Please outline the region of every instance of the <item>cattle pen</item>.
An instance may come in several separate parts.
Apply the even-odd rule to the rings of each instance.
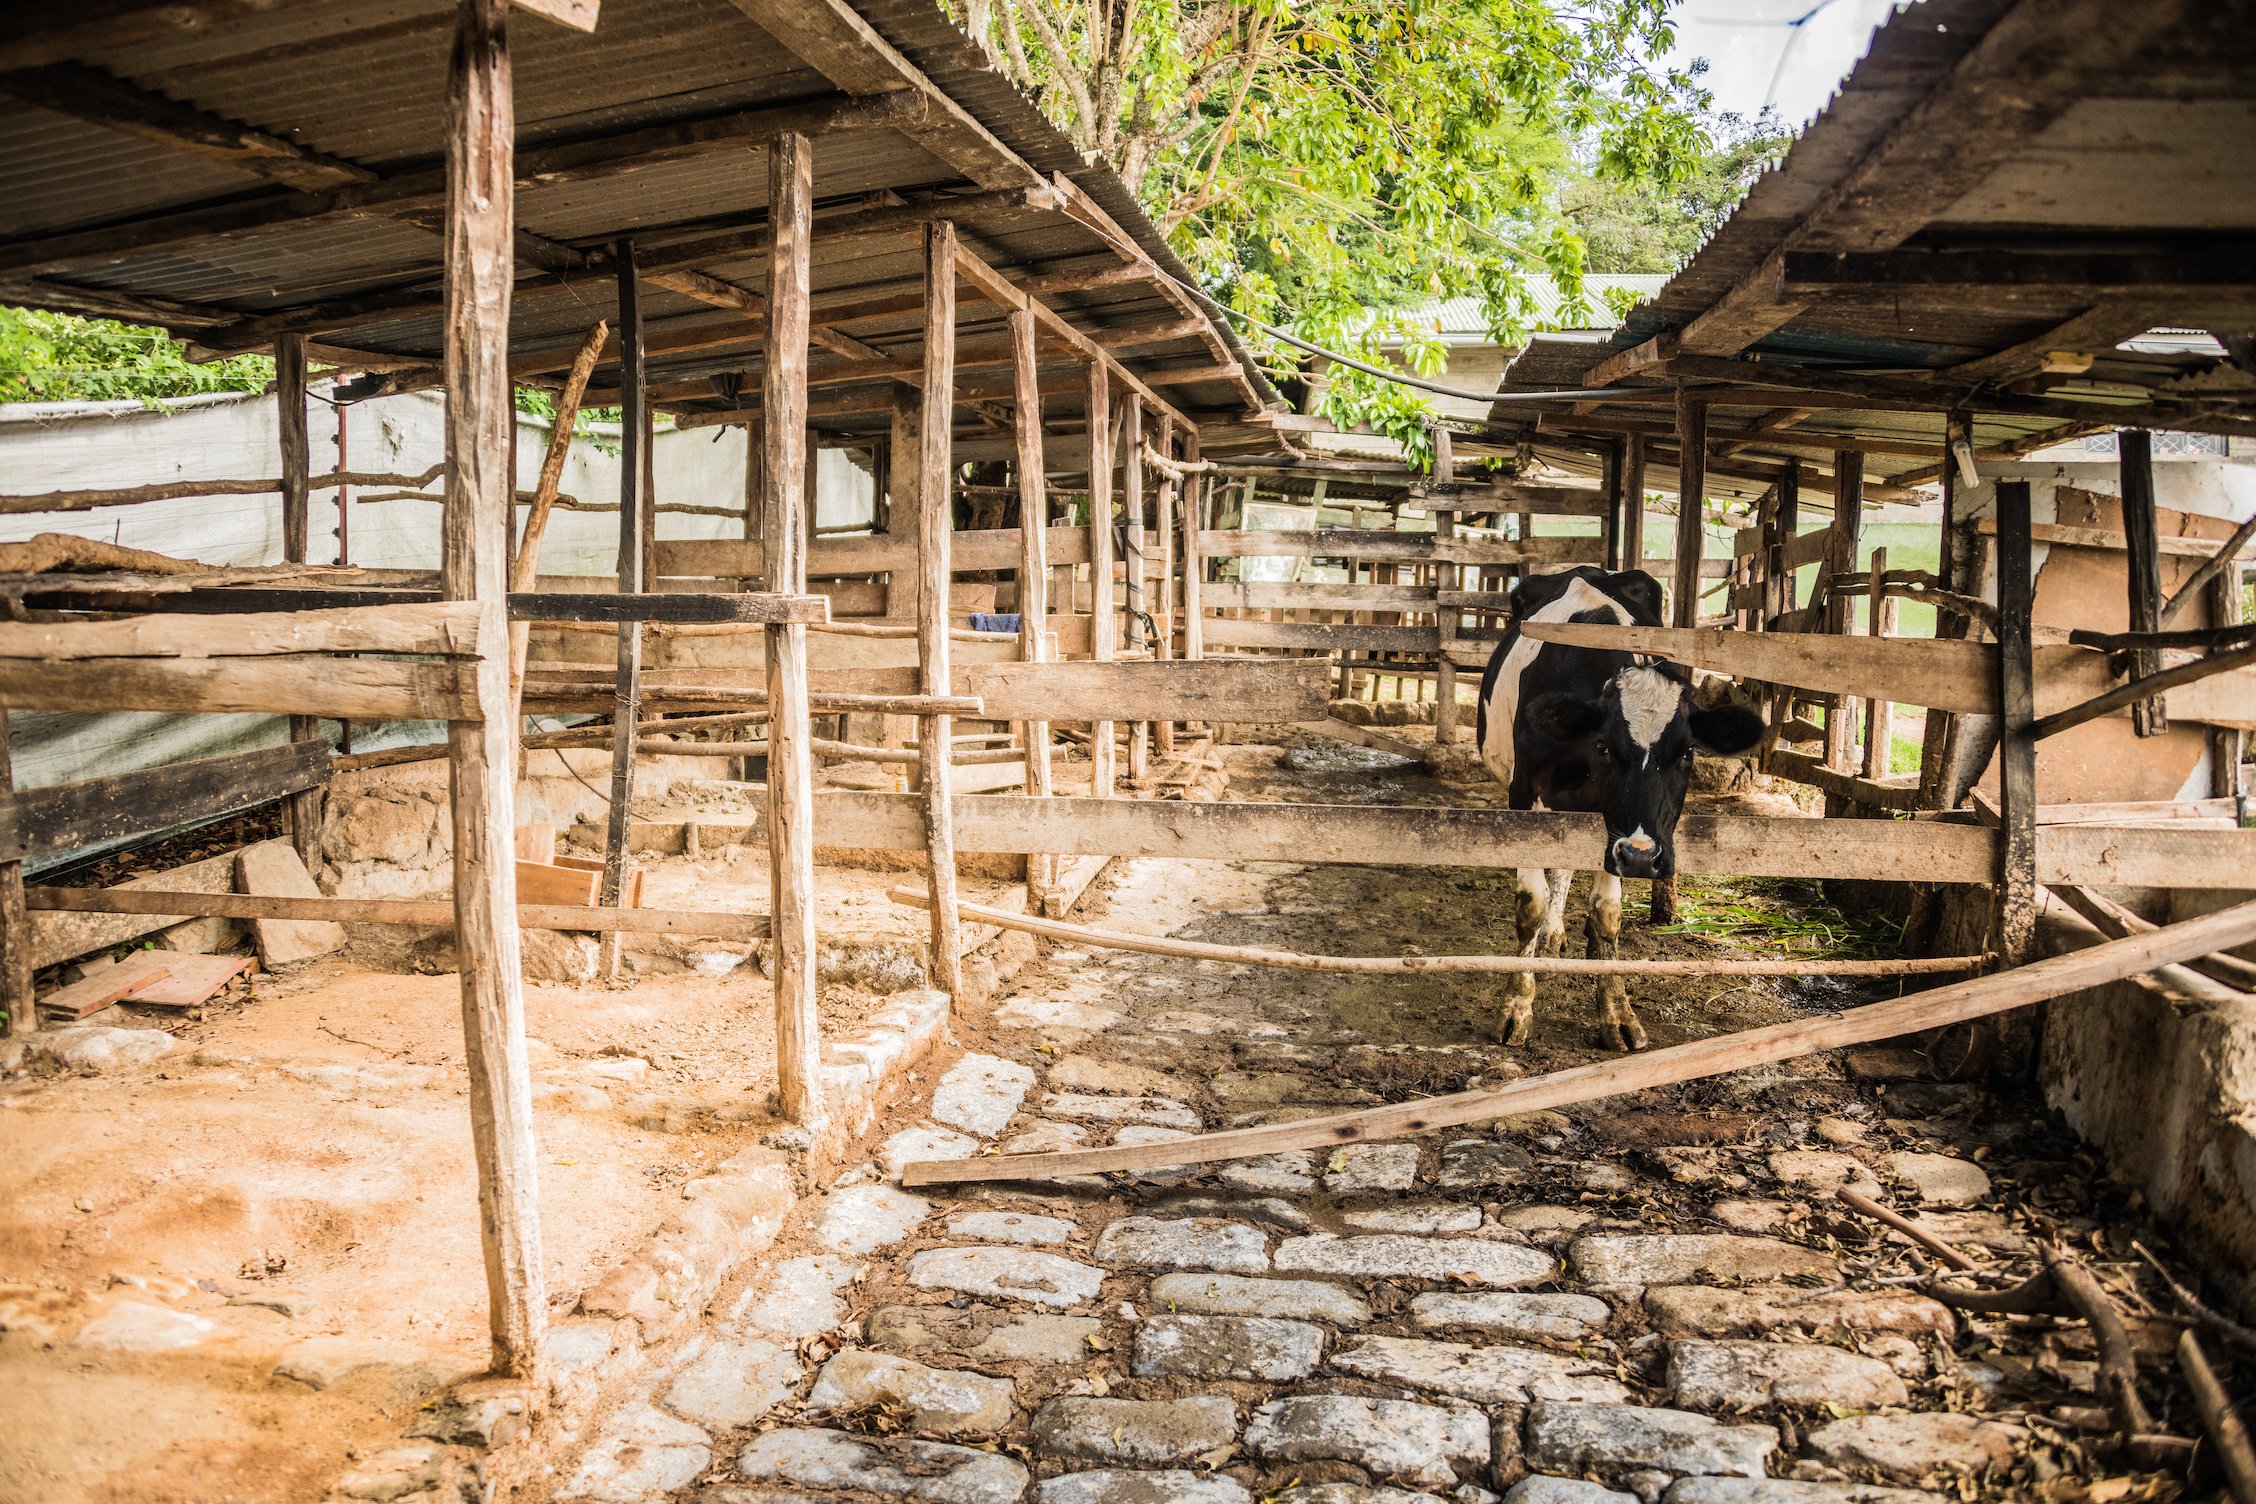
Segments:
[[[2256,1022],[2248,731],[2256,728],[2256,494],[2157,456],[2163,438],[2256,440],[2256,187],[2230,167],[2255,148],[2256,30],[2247,6],[1924,0],[1887,24],[1834,103],[1684,269],[1606,341],[1536,337],[1507,370],[1486,421],[1436,424],[1429,467],[1327,446],[1109,169],[1086,162],[944,14],[916,0],[412,0],[379,19],[328,4],[121,4],[0,39],[8,181],[0,301],[163,326],[203,357],[272,352],[272,467],[0,494],[29,541],[0,544],[0,990],[15,1071],[126,1048],[86,1020],[194,972],[247,924],[268,972],[394,932],[459,985],[459,1055],[483,1326],[478,1359],[401,1390],[461,1497],[668,1497],[564,1489],[543,1457],[669,1362],[804,1203],[855,1187],[872,1138],[1035,951],[1148,955],[1238,977],[1259,968],[1380,980],[1497,976],[1888,979],[1902,993],[1507,1079],[1183,1132],[990,1146],[937,1134],[888,1155],[897,1185],[1160,1185],[1185,1168],[1419,1138],[1890,1041],[1981,1038],[2000,1017],[2046,1003],[2049,1088],[2243,1308],[2256,1299],[2256,1157],[2244,1063]],[[1766,722],[1743,776],[1805,791],[1793,814],[1691,808],[1674,832],[1682,875],[1843,882],[1899,918],[1896,955],[1476,954],[1380,954],[1178,938],[1073,915],[1138,866],[1602,871],[1600,817],[1461,802],[1338,804],[1229,798],[1233,749],[1284,732],[1478,778],[1471,696],[1526,577],[1582,565],[1651,572],[1666,588],[1668,626],[1520,621],[1527,638],[1684,664]],[[543,1114],[621,1077],[609,1046],[567,1081],[527,1033],[528,945],[566,936],[573,984],[631,1014],[654,946],[732,1016],[766,988],[758,1043],[696,1067],[727,1078],[729,1153],[635,1189],[585,1238],[554,1172],[643,1153],[614,1125],[557,1155]],[[17,787],[8,732],[127,712],[273,723],[281,742]],[[225,563],[123,544],[135,522],[219,496],[271,509],[277,557]],[[444,447],[394,472],[345,464],[351,411],[439,393]],[[2191,1439],[2161,1433],[2102,1332],[2099,1431],[2155,1467],[2191,1467]],[[278,809],[282,837],[192,864],[88,865],[254,809]],[[580,410],[618,408],[615,500],[561,493]],[[741,487],[661,502],[660,443],[725,443]],[[615,572],[544,571],[542,544],[594,512]],[[352,563],[354,516],[409,516],[414,565]],[[390,1004],[311,981],[300,994],[338,1041]],[[825,525],[816,470],[839,456],[869,511]],[[2028,1308],[2111,1312],[2054,1259]],[[552,422],[528,488],[516,416],[520,391],[542,393]],[[913,951],[908,982],[831,984],[889,944]],[[665,1415],[604,1447],[698,1451]],[[427,810],[428,834],[371,836],[400,807]],[[2202,1400],[2229,1471],[2248,1444]],[[383,1159],[383,1129],[357,1118],[339,1137]],[[351,78],[392,103],[358,110],[327,89]],[[685,1115],[657,1100],[625,1114],[637,1132]]]

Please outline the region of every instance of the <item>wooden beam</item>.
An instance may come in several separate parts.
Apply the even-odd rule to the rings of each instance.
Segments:
[[[72,62],[0,74],[0,91],[22,101],[191,156],[237,168],[296,189],[316,190],[375,181],[378,174],[366,168],[320,153],[268,132],[182,104],[99,70]]]
[[[1044,438],[1037,365],[1036,320],[1030,307],[1011,310],[1009,324],[1012,348],[1014,472],[1020,510],[1021,552],[1017,575],[1021,659],[1032,663],[1049,657],[1047,634],[1041,629],[1049,614],[1048,506],[1045,485]],[[1053,791],[1050,726],[1046,719],[1024,722],[1025,791],[1030,797],[1048,797]],[[1045,856],[1030,859],[1028,869],[1028,907],[1040,913],[1055,883],[1055,862]]]
[[[1091,584],[1092,658],[1099,663],[1111,663],[1116,653],[1114,578],[1112,407],[1109,362],[1093,361],[1088,365],[1085,407]],[[1091,718],[1091,788],[1097,798],[1111,798],[1117,778],[1114,726],[1109,707]]]
[[[1622,481],[1624,495],[1620,553],[1623,569],[1642,570],[1645,564],[1646,446],[1642,436],[1627,436]]]
[[[771,903],[775,919],[774,997],[780,1110],[788,1120],[811,1129],[823,1124],[827,1107],[822,1093],[814,918],[813,733],[808,693],[806,628],[784,624],[766,629],[766,685],[772,713],[767,781]],[[804,135],[778,137],[769,153],[768,198],[774,232],[768,267],[767,365],[763,374],[761,570],[769,590],[805,590],[810,522],[806,373],[812,300],[813,146]],[[904,454],[895,472],[910,467]]]
[[[1991,354],[1952,366],[1945,374],[1951,384],[1962,387],[2005,382],[2034,372],[2054,353],[2095,353],[2107,350],[2150,329],[2161,315],[2152,304],[2109,298],[2044,332]]]
[[[647,450],[653,436],[647,389],[636,248],[631,240],[621,240],[612,249],[621,373],[621,435],[618,514],[617,591],[623,594],[642,590],[645,576],[645,517],[653,501],[648,490]],[[636,771],[643,633],[638,619],[617,622],[613,688],[611,765],[600,903],[619,906],[628,881],[628,842]],[[616,935],[608,935],[600,946],[599,971],[606,980],[617,976],[622,947]]]
[[[926,292],[923,349],[919,504],[917,514],[917,634],[920,694],[937,697],[952,693],[949,599],[954,463],[951,420],[954,404],[958,238],[954,223],[941,219],[927,227],[925,248]],[[937,898],[929,923],[927,967],[934,986],[956,998],[961,996],[961,924],[956,911],[956,865],[951,790],[952,720],[943,713],[920,720],[920,791],[923,798],[928,887]]]
[[[2105,943],[2002,972],[1924,991],[1902,999],[1725,1035],[1541,1075],[1508,1085],[1289,1123],[1276,1123],[1149,1144],[1098,1149],[909,1163],[900,1178],[905,1186],[1004,1180],[1052,1180],[1065,1176],[1203,1163],[1361,1141],[1392,1139],[1740,1071],[1856,1044],[1901,1038],[1979,1019],[2135,975],[2256,937],[2256,904],[2246,904],[2147,934]]]
[[[810,576],[824,579],[906,572],[915,569],[914,539],[904,534],[875,534],[867,537],[819,538],[809,552],[807,567]],[[760,575],[764,566],[762,546],[756,539],[663,540],[656,551],[660,577],[723,579]],[[1021,548],[1018,528],[954,533],[951,567],[958,572],[1005,570],[1015,567]],[[1059,525],[1049,528],[1044,547],[1053,566],[1091,563],[1093,544],[1089,528]],[[896,466],[893,478],[897,489],[910,483],[906,466]]]
[[[2120,504],[2125,526],[2128,630],[2134,633],[2149,633],[2161,630],[2162,593],[2159,533],[2152,463],[2152,437],[2145,429],[2125,429],[2118,433]],[[2145,737],[2166,733],[2168,724],[2164,703],[2158,696],[2133,703],[2132,722],[2136,736]],[[2132,677],[2144,679],[2160,670],[2160,653],[2148,647],[2131,653]]]
[[[309,443],[307,412],[307,352],[303,336],[289,336],[275,342],[275,354],[283,555],[285,564],[309,563],[310,528]],[[300,790],[290,797],[285,811],[288,832],[301,860],[313,858],[321,811],[319,790]],[[317,718],[292,714],[287,723],[287,737],[294,743],[320,736]]]
[[[301,920],[426,927],[453,927],[458,916],[452,900],[314,898],[142,888],[89,889],[49,886],[26,889],[30,908],[40,912],[152,915],[167,924],[194,917]],[[518,927],[576,932],[661,934],[747,940],[766,939],[769,932],[768,916],[750,913],[587,906],[576,904],[520,904],[515,911]]]
[[[442,530],[441,589],[449,599],[476,603],[480,653],[471,680],[476,719],[452,719],[448,725],[456,944],[461,977],[470,1114],[488,1287],[492,1370],[500,1377],[539,1379],[547,1313],[514,880],[514,800],[517,760],[506,615],[507,569],[512,517],[515,414],[507,361],[514,206],[514,105],[503,0],[459,0],[446,110],[446,313],[445,332],[447,497]]]
[[[2046,738],[2178,686],[2241,672],[2256,666],[2256,646],[2196,659],[2124,683],[2071,707],[2048,714],[2031,726],[2032,740]],[[2246,706],[2243,713],[2245,719],[2256,720],[2256,706]],[[2188,715],[2181,718],[2192,720],[2203,717]]]
[[[920,147],[960,176],[987,188],[1018,186],[1039,180],[1035,172],[875,30],[846,0],[729,0],[733,6],[769,34],[772,39],[850,95],[871,97],[903,92],[918,101],[923,116],[913,138]]]
[[[2216,242],[2205,239],[2174,251],[2149,247],[2134,251],[2077,251],[2036,243],[2013,247],[1985,246],[1874,252],[1821,251],[1789,252],[1783,256],[1781,290],[1789,295],[1833,296],[1867,290],[1884,293],[1929,289],[1976,296],[2030,290],[2057,296],[2128,294],[2150,299],[2219,291],[2256,293],[2256,246],[2232,239]]]
[[[329,777],[330,751],[325,741],[308,741],[0,795],[0,863],[18,863],[68,854],[95,845],[207,821],[321,786]]]
[[[1339,651],[1432,654],[1442,651],[1441,635],[1437,626],[1372,625],[1352,622],[1291,622],[1210,617],[1204,624],[1205,640],[1215,647],[1285,649],[1324,653]]]
[[[142,658],[90,658],[74,660],[68,674],[57,673],[52,662],[0,658],[0,705],[27,710],[80,712],[97,705],[108,711],[137,710],[197,713],[313,714],[344,720],[476,720],[481,710],[471,685],[456,663],[283,657],[186,659]]]
[[[444,206],[447,173],[442,163],[405,168],[373,181],[314,191],[297,191],[184,207],[120,224],[57,231],[0,245],[0,276],[37,275],[274,228],[376,213],[390,215]],[[926,113],[924,101],[906,96],[860,100],[835,97],[718,114],[626,131],[592,131],[525,152],[513,164],[518,180],[547,187],[595,181],[693,157],[741,151],[785,131],[819,134],[916,127]],[[429,291],[420,284],[399,294],[423,302]]]

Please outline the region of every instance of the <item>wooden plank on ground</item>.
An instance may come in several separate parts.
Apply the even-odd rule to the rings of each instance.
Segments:
[[[1599,816],[1486,809],[1156,802],[988,795],[955,801],[958,850],[1480,868],[1537,866],[1597,870],[1605,834]],[[1894,820],[1834,820],[1694,815],[1681,819],[1676,840],[1679,871],[1747,876],[1828,877],[1850,870],[1873,880],[1988,883],[1996,877],[1996,833],[1974,826]],[[2193,888],[2241,888],[2256,865],[2256,832],[2061,825],[2039,832],[2038,867],[2041,882]],[[835,791],[817,801],[817,828],[821,845],[870,849],[922,850],[921,804],[911,795]]]
[[[163,977],[135,990],[129,998],[137,1006],[184,1008],[199,1006],[252,966],[254,958],[248,955],[198,954],[164,950],[149,950],[137,954],[161,959],[166,973]]]
[[[591,906],[596,903],[601,874],[542,862],[520,859],[515,864],[518,901],[522,904]]]
[[[327,780],[331,752],[324,742],[302,742],[71,783],[30,789],[0,797],[0,861],[38,860],[95,845],[212,819],[319,786]]]
[[[75,1023],[163,979],[169,974],[164,952],[142,951],[96,970],[82,980],[63,986],[37,1000],[37,1010],[42,1022]]]
[[[264,841],[246,847],[236,854],[236,886],[246,895],[304,898],[323,897],[295,848],[283,841]],[[334,953],[345,945],[347,936],[342,925],[332,921],[253,918],[250,926],[263,965],[269,970]]]
[[[1896,1000],[1724,1035],[1532,1077],[1506,1086],[1372,1108],[1320,1118],[1203,1135],[1161,1143],[1045,1154],[913,1162],[903,1171],[903,1185],[1031,1179],[1203,1163],[1367,1140],[1389,1139],[1729,1073],[1846,1046],[1897,1038],[2000,1013],[2256,940],[2256,904],[2244,904],[2212,915]]]

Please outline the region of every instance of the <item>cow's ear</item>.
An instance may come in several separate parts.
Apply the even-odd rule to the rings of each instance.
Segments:
[[[1689,729],[1694,742],[1704,750],[1719,756],[1738,756],[1754,749],[1760,742],[1767,727],[1759,714],[1742,706],[1728,704],[1711,709],[1695,709],[1689,715]]]
[[[1550,692],[1537,697],[1528,703],[1523,713],[1530,725],[1550,738],[1560,741],[1573,741],[1589,736],[1598,730],[1602,722],[1603,706],[1600,701],[1562,692]]]

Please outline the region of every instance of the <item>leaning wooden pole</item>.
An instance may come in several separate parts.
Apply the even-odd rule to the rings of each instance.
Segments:
[[[530,592],[536,587],[542,543],[559,494],[563,467],[567,461],[582,399],[609,333],[608,323],[599,319],[588,333],[574,359],[563,388],[554,401],[554,422],[511,570],[510,587],[513,592]],[[512,687],[521,690],[529,646],[529,623],[512,623]]]
[[[1066,1175],[1164,1168],[1356,1142],[1392,1139],[1699,1079],[1872,1041],[1893,1039],[2022,1007],[2256,940],[2256,903],[2247,903],[2195,920],[1887,1002],[1735,1033],[1528,1078],[1502,1088],[1460,1093],[1296,1122],[1273,1124],[1142,1145],[908,1164],[901,1175],[905,1186],[983,1181],[1047,1180]]]
[[[460,0],[449,78],[444,300],[447,476],[440,578],[442,596],[478,605],[477,658],[468,666],[479,719],[448,724],[456,940],[464,1007],[465,1055],[488,1287],[492,1366],[501,1375],[531,1379],[539,1371],[546,1307],[514,874],[515,722],[509,683],[506,571],[513,502],[514,413],[507,344],[513,271],[513,100],[506,37],[507,0]]]
[[[775,955],[774,986],[779,1098],[784,1117],[811,1128],[823,1120],[814,919],[813,753],[805,625],[781,625],[766,629],[769,724],[768,797],[771,901]],[[806,135],[788,134],[776,138],[769,153],[769,203],[773,237],[769,265],[767,337],[762,429],[764,586],[769,592],[800,593],[805,590],[808,527],[807,374],[811,310],[812,142]]]
[[[1044,448],[1035,321],[1032,308],[1019,308],[1009,315],[1013,388],[1013,438],[1020,517],[1021,550],[1018,577],[1019,639],[1021,659],[1031,663],[1047,659],[1048,598],[1047,513]],[[1047,798],[1053,793],[1050,732],[1048,721],[1023,722],[1027,795]],[[1056,857],[1035,852],[1027,856],[1028,911],[1040,914],[1055,883]]]
[[[948,695],[951,681],[950,595],[953,488],[952,434],[954,391],[957,234],[952,222],[941,220],[927,225],[922,410],[917,526],[919,691],[927,695]],[[929,920],[929,970],[934,986],[954,996],[960,992],[961,926],[955,909],[956,879],[953,813],[950,801],[952,717],[941,712],[920,718],[920,779],[924,796],[930,891],[938,897]]]

